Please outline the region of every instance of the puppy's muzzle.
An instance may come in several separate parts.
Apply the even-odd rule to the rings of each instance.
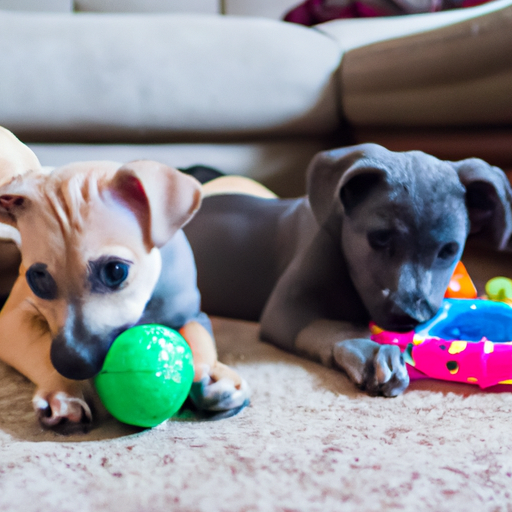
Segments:
[[[386,322],[389,326],[385,328],[389,330],[404,331],[410,330],[420,323],[427,321],[435,315],[437,309],[430,304],[426,299],[422,298],[407,297],[407,300],[401,300],[398,298],[394,297],[395,300],[389,302],[385,312]]]
[[[115,335],[109,336],[108,339],[95,335],[90,335],[79,340],[67,337],[62,330],[52,341],[50,355],[52,364],[59,373],[68,379],[77,380],[84,380],[94,377],[101,369],[107,353],[115,338]]]

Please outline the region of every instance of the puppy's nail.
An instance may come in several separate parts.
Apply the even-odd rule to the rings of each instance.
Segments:
[[[44,397],[40,394],[36,394],[32,401],[34,408],[43,427],[59,430],[63,433],[70,433],[76,430],[85,431],[89,428],[92,423],[92,412],[86,401],[81,398],[69,395],[65,392],[45,393]]]
[[[35,396],[32,401],[33,406],[35,410],[46,410],[49,406],[48,401],[41,397],[37,396]]]
[[[390,290],[386,288],[382,290],[382,295],[385,299],[386,298],[390,295]]]
[[[389,367],[380,365],[379,365],[375,367],[375,372],[376,378],[378,383],[383,383],[388,382],[388,381],[391,377],[392,373]]]

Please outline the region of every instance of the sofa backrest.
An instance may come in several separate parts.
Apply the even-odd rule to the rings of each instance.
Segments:
[[[24,141],[43,141],[120,142],[171,140],[225,140],[230,137],[313,135],[332,133],[339,124],[336,84],[336,74],[341,58],[341,52],[337,43],[325,34],[302,26],[267,19],[189,14],[128,14],[108,15],[89,13],[73,15],[7,12],[0,11],[0,67],[3,77],[0,83],[0,123],[13,131]]]

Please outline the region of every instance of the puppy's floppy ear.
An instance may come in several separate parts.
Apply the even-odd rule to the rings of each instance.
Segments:
[[[16,227],[18,219],[29,206],[31,202],[30,196],[34,193],[34,188],[30,185],[34,185],[35,181],[31,179],[27,180],[26,177],[31,178],[35,176],[30,172],[21,177],[21,175],[14,178],[9,182],[0,187],[0,222]]]
[[[17,227],[17,218],[20,212],[24,209],[26,198],[20,195],[4,194],[0,189],[0,222],[7,224],[14,227]]]
[[[143,228],[146,243],[150,246],[161,247],[184,225],[188,222],[200,206],[201,200],[201,187],[198,181],[173,168],[157,162],[146,160],[140,160],[123,165],[115,174],[110,183],[109,188],[113,195],[131,209],[137,217]]]
[[[21,245],[21,238],[18,229],[18,219],[30,208],[31,198],[34,193],[34,181],[30,179],[26,180],[26,176],[32,177],[33,173],[29,172],[23,176],[18,176],[14,178],[7,184],[0,186],[0,223],[3,224],[0,228],[0,239],[12,239],[17,245]]]
[[[452,162],[461,182],[466,189],[466,203],[471,226],[470,233],[471,237],[477,238],[495,248],[500,249],[504,248],[509,240],[512,233],[512,191],[506,175],[501,169],[492,166],[477,158],[471,158],[457,162]]]
[[[322,152],[316,155],[309,166],[307,174],[307,191],[312,210],[319,224],[324,226],[330,219],[339,218],[343,210],[347,213],[367,195],[373,186],[387,175],[384,167],[378,164],[389,158],[389,151],[377,144],[362,144],[351,147]]]

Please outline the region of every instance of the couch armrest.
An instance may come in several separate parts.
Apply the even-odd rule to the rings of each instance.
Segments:
[[[344,113],[350,122],[359,126],[414,126],[425,127],[448,126],[502,125],[512,123],[512,51],[512,0],[502,0],[477,8],[466,10],[480,15],[458,23],[414,35],[392,39],[351,50],[346,53],[341,71],[341,93]],[[437,13],[418,16],[438,16]]]
[[[512,0],[496,0],[472,8],[456,9],[433,13],[370,18],[360,18],[335,20],[317,25],[315,28],[335,39],[345,52],[354,49],[386,41],[435,30],[479,17],[494,12],[500,11],[512,4]]]

